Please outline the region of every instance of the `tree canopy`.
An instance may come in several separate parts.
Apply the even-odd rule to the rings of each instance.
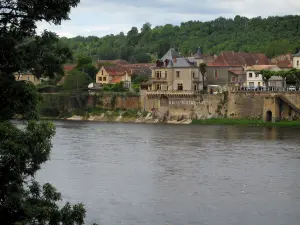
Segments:
[[[67,19],[71,8],[78,4],[80,0],[42,0],[36,1],[26,0],[0,0],[0,97],[1,101],[0,116],[0,224],[7,225],[84,225],[85,210],[82,204],[71,205],[67,203],[61,209],[56,202],[61,201],[61,195],[53,186],[48,183],[41,185],[35,180],[35,174],[49,158],[52,145],[51,140],[55,133],[55,129],[52,123],[38,121],[38,106],[41,98],[34,85],[28,82],[15,80],[14,72],[30,71],[39,76],[52,76],[61,71],[61,67],[71,55],[70,51],[61,43],[56,35],[46,31],[40,36],[35,33],[37,21],[44,21],[58,25],[63,20]],[[23,126],[18,127],[9,121],[16,116],[23,119]]]
[[[250,19],[242,16],[237,16],[233,19],[226,19],[221,17],[209,22],[193,21],[184,22],[177,26],[169,24],[152,28],[151,24],[147,23],[143,25],[140,31],[137,27],[132,27],[125,36],[123,33],[115,35],[108,35],[100,38],[95,36],[67,38],[63,37],[61,41],[69,46],[76,56],[82,55],[87,55],[97,59],[122,59],[134,62],[143,62],[152,60],[147,56],[160,57],[164,55],[171,47],[175,47],[184,55],[188,56],[192,53],[196,53],[197,47],[201,47],[205,53],[219,54],[222,51],[233,51],[256,52],[265,53],[269,58],[278,55],[289,52],[294,53],[295,49],[300,47],[300,16],[291,16],[279,16],[264,18],[258,17]]]

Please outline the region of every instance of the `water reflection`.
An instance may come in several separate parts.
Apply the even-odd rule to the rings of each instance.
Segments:
[[[54,146],[52,156],[52,160],[47,163],[38,177],[43,182],[48,181],[56,185],[66,199],[75,202],[80,201],[86,203],[87,213],[87,222],[97,222],[101,224],[153,224],[157,225],[170,224],[174,225],[191,224],[200,224],[229,225],[236,224],[251,225],[256,224],[273,225],[285,224],[296,225],[300,224],[300,189],[299,168],[300,164],[299,135],[299,129],[223,126],[194,126],[130,124],[86,123],[72,121],[67,123],[57,122],[57,133],[53,141]]]

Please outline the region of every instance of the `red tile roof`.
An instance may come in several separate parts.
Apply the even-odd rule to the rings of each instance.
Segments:
[[[111,76],[120,76],[124,75],[126,71],[122,66],[118,65],[113,65],[115,66],[103,66],[106,72]]]
[[[277,62],[276,65],[280,68],[292,68],[292,61],[290,60],[281,60]]]
[[[113,77],[113,80],[112,78],[111,83],[118,83],[122,81],[122,76],[115,76],[117,77]]]
[[[243,68],[234,68],[227,70],[236,75],[241,75],[245,74],[245,72]]]
[[[269,59],[263,54],[259,53],[255,53],[235,52],[222,52],[216,59],[209,63],[208,62],[208,66],[226,67],[231,66],[251,66],[256,64],[259,65],[266,65],[270,64]]]
[[[68,72],[74,69],[77,65],[78,64],[67,64],[63,66],[63,70],[66,72]]]

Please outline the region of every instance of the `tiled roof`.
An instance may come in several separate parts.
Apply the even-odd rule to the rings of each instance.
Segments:
[[[249,71],[253,71],[268,70],[275,71],[279,71],[281,70],[278,66],[274,65],[254,65],[252,66],[246,67],[246,70]]]
[[[291,60],[281,60],[279,61],[278,61],[276,65],[281,68],[292,68],[292,64]]]
[[[195,64],[191,62],[186,58],[174,58],[172,61],[171,59],[167,67],[171,68],[172,67],[194,67],[195,65]]]
[[[227,70],[236,75],[243,75],[245,72],[243,68],[234,68]]]
[[[63,66],[63,70],[66,72],[68,72],[74,69],[77,65],[78,64],[67,64]]]
[[[112,77],[114,78],[110,81],[113,83],[118,83],[122,81],[122,77],[120,76],[115,76],[117,77]]]
[[[113,66],[103,66],[106,72],[111,76],[121,76],[125,74],[126,70],[126,69],[119,65],[115,65]]]
[[[266,65],[270,64],[270,63],[268,59],[264,54],[259,53],[255,53],[235,52],[222,52],[216,59],[209,63],[208,62],[208,66],[226,67],[231,66],[251,66],[256,64],[259,65]]]

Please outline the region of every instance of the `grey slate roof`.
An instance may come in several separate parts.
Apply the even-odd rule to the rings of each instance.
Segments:
[[[170,60],[170,61],[167,67],[169,68],[174,67],[194,67],[194,64],[189,61],[185,58],[176,58],[176,60]]]
[[[181,58],[182,56],[173,48],[172,48],[160,59],[163,61],[167,60],[165,59],[171,60],[175,57],[177,58]]]
[[[202,51],[200,47],[199,46],[197,52],[193,57],[197,59],[201,59],[203,56]]]
[[[295,57],[300,57],[300,50],[299,52],[293,55]]]

